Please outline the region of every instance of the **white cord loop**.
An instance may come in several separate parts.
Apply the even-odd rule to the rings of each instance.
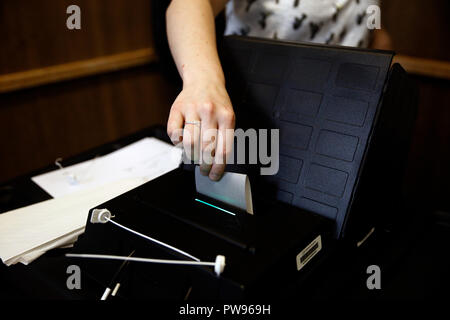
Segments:
[[[200,261],[200,259],[191,255],[186,252],[179,249],[163,242],[145,235],[129,228],[122,225],[112,220],[111,219],[110,217],[106,217],[107,222],[110,222],[115,225],[125,230],[150,241],[172,250],[185,256],[191,259],[196,261]]]
[[[66,257],[92,259],[117,260],[138,262],[151,263],[163,264],[182,265],[207,266],[213,266],[216,274],[219,275],[224,271],[225,265],[225,257],[221,255],[218,255],[215,262],[192,261],[180,260],[153,259],[148,258],[132,257],[121,256],[109,255],[87,254],[66,254]]]
[[[127,257],[107,255],[83,254],[67,254],[66,257],[92,258],[107,259],[142,262],[168,264],[191,265],[213,266],[216,274],[219,275],[224,272],[225,264],[225,257],[221,255],[218,255],[215,262],[203,262],[198,258],[191,255],[186,252],[179,249],[168,244],[148,236],[124,226],[112,220],[114,217],[108,209],[94,209],[91,215],[90,223],[100,223],[104,224],[110,222],[116,226],[136,235],[150,241],[179,253],[195,261],[173,260],[150,259],[146,258]]]

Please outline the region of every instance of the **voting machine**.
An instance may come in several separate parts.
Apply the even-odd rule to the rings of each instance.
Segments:
[[[144,298],[205,299],[255,297],[281,297],[303,278],[309,276],[338,240],[358,247],[380,226],[393,218],[393,205],[401,196],[401,185],[404,165],[409,148],[409,139],[415,115],[416,91],[401,66],[392,63],[393,52],[276,41],[233,36],[225,38],[220,52],[229,91],[237,118],[237,128],[280,129],[279,172],[272,176],[258,175],[261,164],[237,168],[248,174],[252,183],[254,215],[196,193],[193,168],[184,164],[174,171],[90,210],[85,232],[74,248],[73,253],[105,254],[185,261],[213,261],[219,255],[226,257],[224,269],[218,274],[212,266],[158,264],[130,262],[124,267],[121,261],[86,259],[77,260],[85,274],[105,286],[120,272],[122,286],[117,297],[125,299]],[[174,247],[177,251],[139,237],[108,222],[98,223],[100,210],[107,210],[114,221]]]

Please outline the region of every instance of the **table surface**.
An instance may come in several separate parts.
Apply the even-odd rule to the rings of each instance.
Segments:
[[[447,289],[450,284],[450,260],[448,255],[450,243],[450,214],[440,212],[430,212],[425,208],[409,208],[406,204],[402,209],[402,222],[388,229],[376,232],[361,248],[353,249],[343,246],[328,258],[315,272],[316,276],[302,285],[308,289],[299,291],[298,296],[303,298],[322,299],[376,299],[441,298],[450,296]],[[69,290],[66,285],[68,267],[72,263],[63,256],[67,249],[55,249],[48,252],[28,266],[19,264],[8,267],[0,264],[0,299],[81,299],[98,300],[105,289],[94,281],[82,281],[82,288],[78,290]],[[31,181],[31,176],[57,169],[52,165],[8,182],[0,186],[0,212],[4,212],[51,198],[48,194]],[[168,141],[164,128],[159,126],[146,129],[117,141],[112,142],[63,161],[63,167],[90,159],[96,156],[106,154],[147,136],[152,136]],[[371,265],[378,265],[381,270],[381,290],[369,290],[366,285],[368,276],[366,268]]]

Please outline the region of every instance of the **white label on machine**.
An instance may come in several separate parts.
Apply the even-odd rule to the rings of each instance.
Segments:
[[[296,258],[297,268],[298,271],[302,269],[322,248],[321,236],[320,235],[314,239],[311,243],[298,254]]]

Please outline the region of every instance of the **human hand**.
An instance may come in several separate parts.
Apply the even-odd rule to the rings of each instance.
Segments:
[[[224,172],[227,158],[231,154],[233,143],[233,131],[235,124],[235,116],[230,99],[226,90],[224,81],[211,81],[207,77],[199,81],[184,83],[183,89],[172,105],[167,125],[167,132],[173,143],[176,144],[182,143],[187,156],[192,160],[197,161],[201,154],[200,168],[200,172],[212,180],[217,181],[221,178]]]

